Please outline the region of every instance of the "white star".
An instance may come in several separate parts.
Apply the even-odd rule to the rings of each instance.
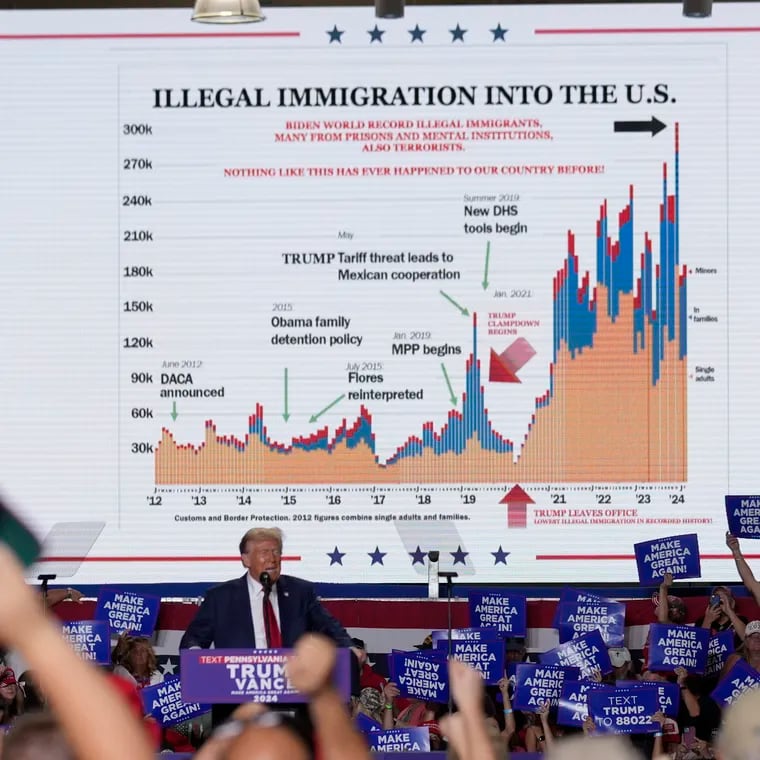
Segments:
[[[163,671],[164,675],[172,674],[173,676],[175,669],[175,663],[170,660],[168,660],[160,666],[162,671]]]

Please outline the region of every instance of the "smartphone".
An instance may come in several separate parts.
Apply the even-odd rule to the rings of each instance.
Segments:
[[[713,594],[710,598],[709,603],[711,607],[718,607],[720,604],[721,600],[719,595],[715,594]]]
[[[8,546],[14,553],[20,562],[26,567],[30,565],[38,558],[41,546],[37,538],[25,524],[0,500],[0,541]]]
[[[687,748],[691,748],[694,744],[696,736],[696,730],[694,726],[689,726],[683,729],[682,740],[683,745]]]

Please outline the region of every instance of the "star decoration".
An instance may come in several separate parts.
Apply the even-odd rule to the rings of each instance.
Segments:
[[[375,551],[367,554],[371,559],[371,565],[379,564],[384,566],[383,558],[388,553],[380,551],[377,545]]]
[[[346,553],[339,551],[337,544],[332,552],[326,554],[330,559],[330,566],[337,564],[342,565],[342,560]]]
[[[505,35],[508,31],[508,29],[502,28],[499,22],[495,28],[489,30],[493,35],[493,42],[498,40],[505,41]]]
[[[423,37],[426,32],[426,30],[421,29],[417,23],[414,29],[408,30],[411,36],[411,42],[417,41],[424,42]]]
[[[418,563],[424,565],[424,559],[428,552],[423,552],[418,544],[415,552],[409,552],[409,554],[412,558],[412,566]]]
[[[383,42],[382,37],[385,33],[385,30],[380,30],[376,23],[375,28],[367,32],[370,36],[370,43],[377,41],[381,43]]]
[[[511,553],[503,551],[502,547],[503,546],[499,545],[498,550],[490,553],[495,557],[494,565],[501,564],[507,565],[506,559]]]
[[[345,32],[345,30],[339,30],[335,24],[332,30],[327,30],[326,32],[329,36],[329,43],[337,42],[342,44],[342,36]]]
[[[160,665],[163,674],[168,675],[170,674],[173,675],[175,674],[175,664],[172,660],[168,660]]]
[[[453,563],[455,565],[460,563],[465,566],[466,562],[466,556],[470,553],[462,550],[461,545],[459,545],[457,551],[453,552],[449,552],[452,556],[454,560]]]
[[[458,40],[464,42],[464,35],[467,31],[466,29],[462,29],[459,24],[453,29],[449,30],[452,35],[452,43]]]

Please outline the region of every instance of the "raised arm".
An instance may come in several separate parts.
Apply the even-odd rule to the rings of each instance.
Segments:
[[[663,623],[669,623],[669,613],[668,600],[669,590],[672,584],[673,579],[671,573],[665,573],[665,574],[659,587],[659,603],[657,611],[658,622]]]
[[[483,680],[480,674],[467,664],[456,660],[449,660],[449,672],[450,688],[459,712],[444,716],[439,722],[441,728],[462,760],[496,760],[496,756],[488,734],[483,708],[484,692]]]
[[[295,647],[294,654],[287,663],[287,674],[293,686],[310,697],[309,708],[323,760],[370,760],[370,754],[364,739],[354,727],[344,703],[332,684],[331,675],[336,659],[335,644],[324,636],[317,634],[306,634],[300,638]]]
[[[16,649],[36,673],[41,688],[48,697],[64,732],[77,758],[84,760],[152,760],[154,755],[143,726],[131,713],[127,704],[99,672],[79,657],[66,643],[55,624],[45,616],[37,595],[26,585],[21,567],[7,547],[0,542],[0,576],[3,580],[0,598],[0,642]]]
[[[516,723],[512,706],[509,694],[509,682],[508,678],[504,677],[498,681],[498,686],[502,696],[504,708],[504,716],[505,728],[502,734],[507,743],[516,731]]]
[[[738,571],[743,583],[747,589],[753,596],[757,604],[760,604],[760,584],[754,576],[753,572],[744,558],[741,550],[738,538],[727,532],[726,535],[726,544],[731,551]]]

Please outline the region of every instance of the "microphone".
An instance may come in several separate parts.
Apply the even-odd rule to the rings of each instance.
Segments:
[[[260,574],[259,580],[264,589],[265,594],[270,594],[272,587],[272,582],[270,577],[268,573],[265,571]]]

